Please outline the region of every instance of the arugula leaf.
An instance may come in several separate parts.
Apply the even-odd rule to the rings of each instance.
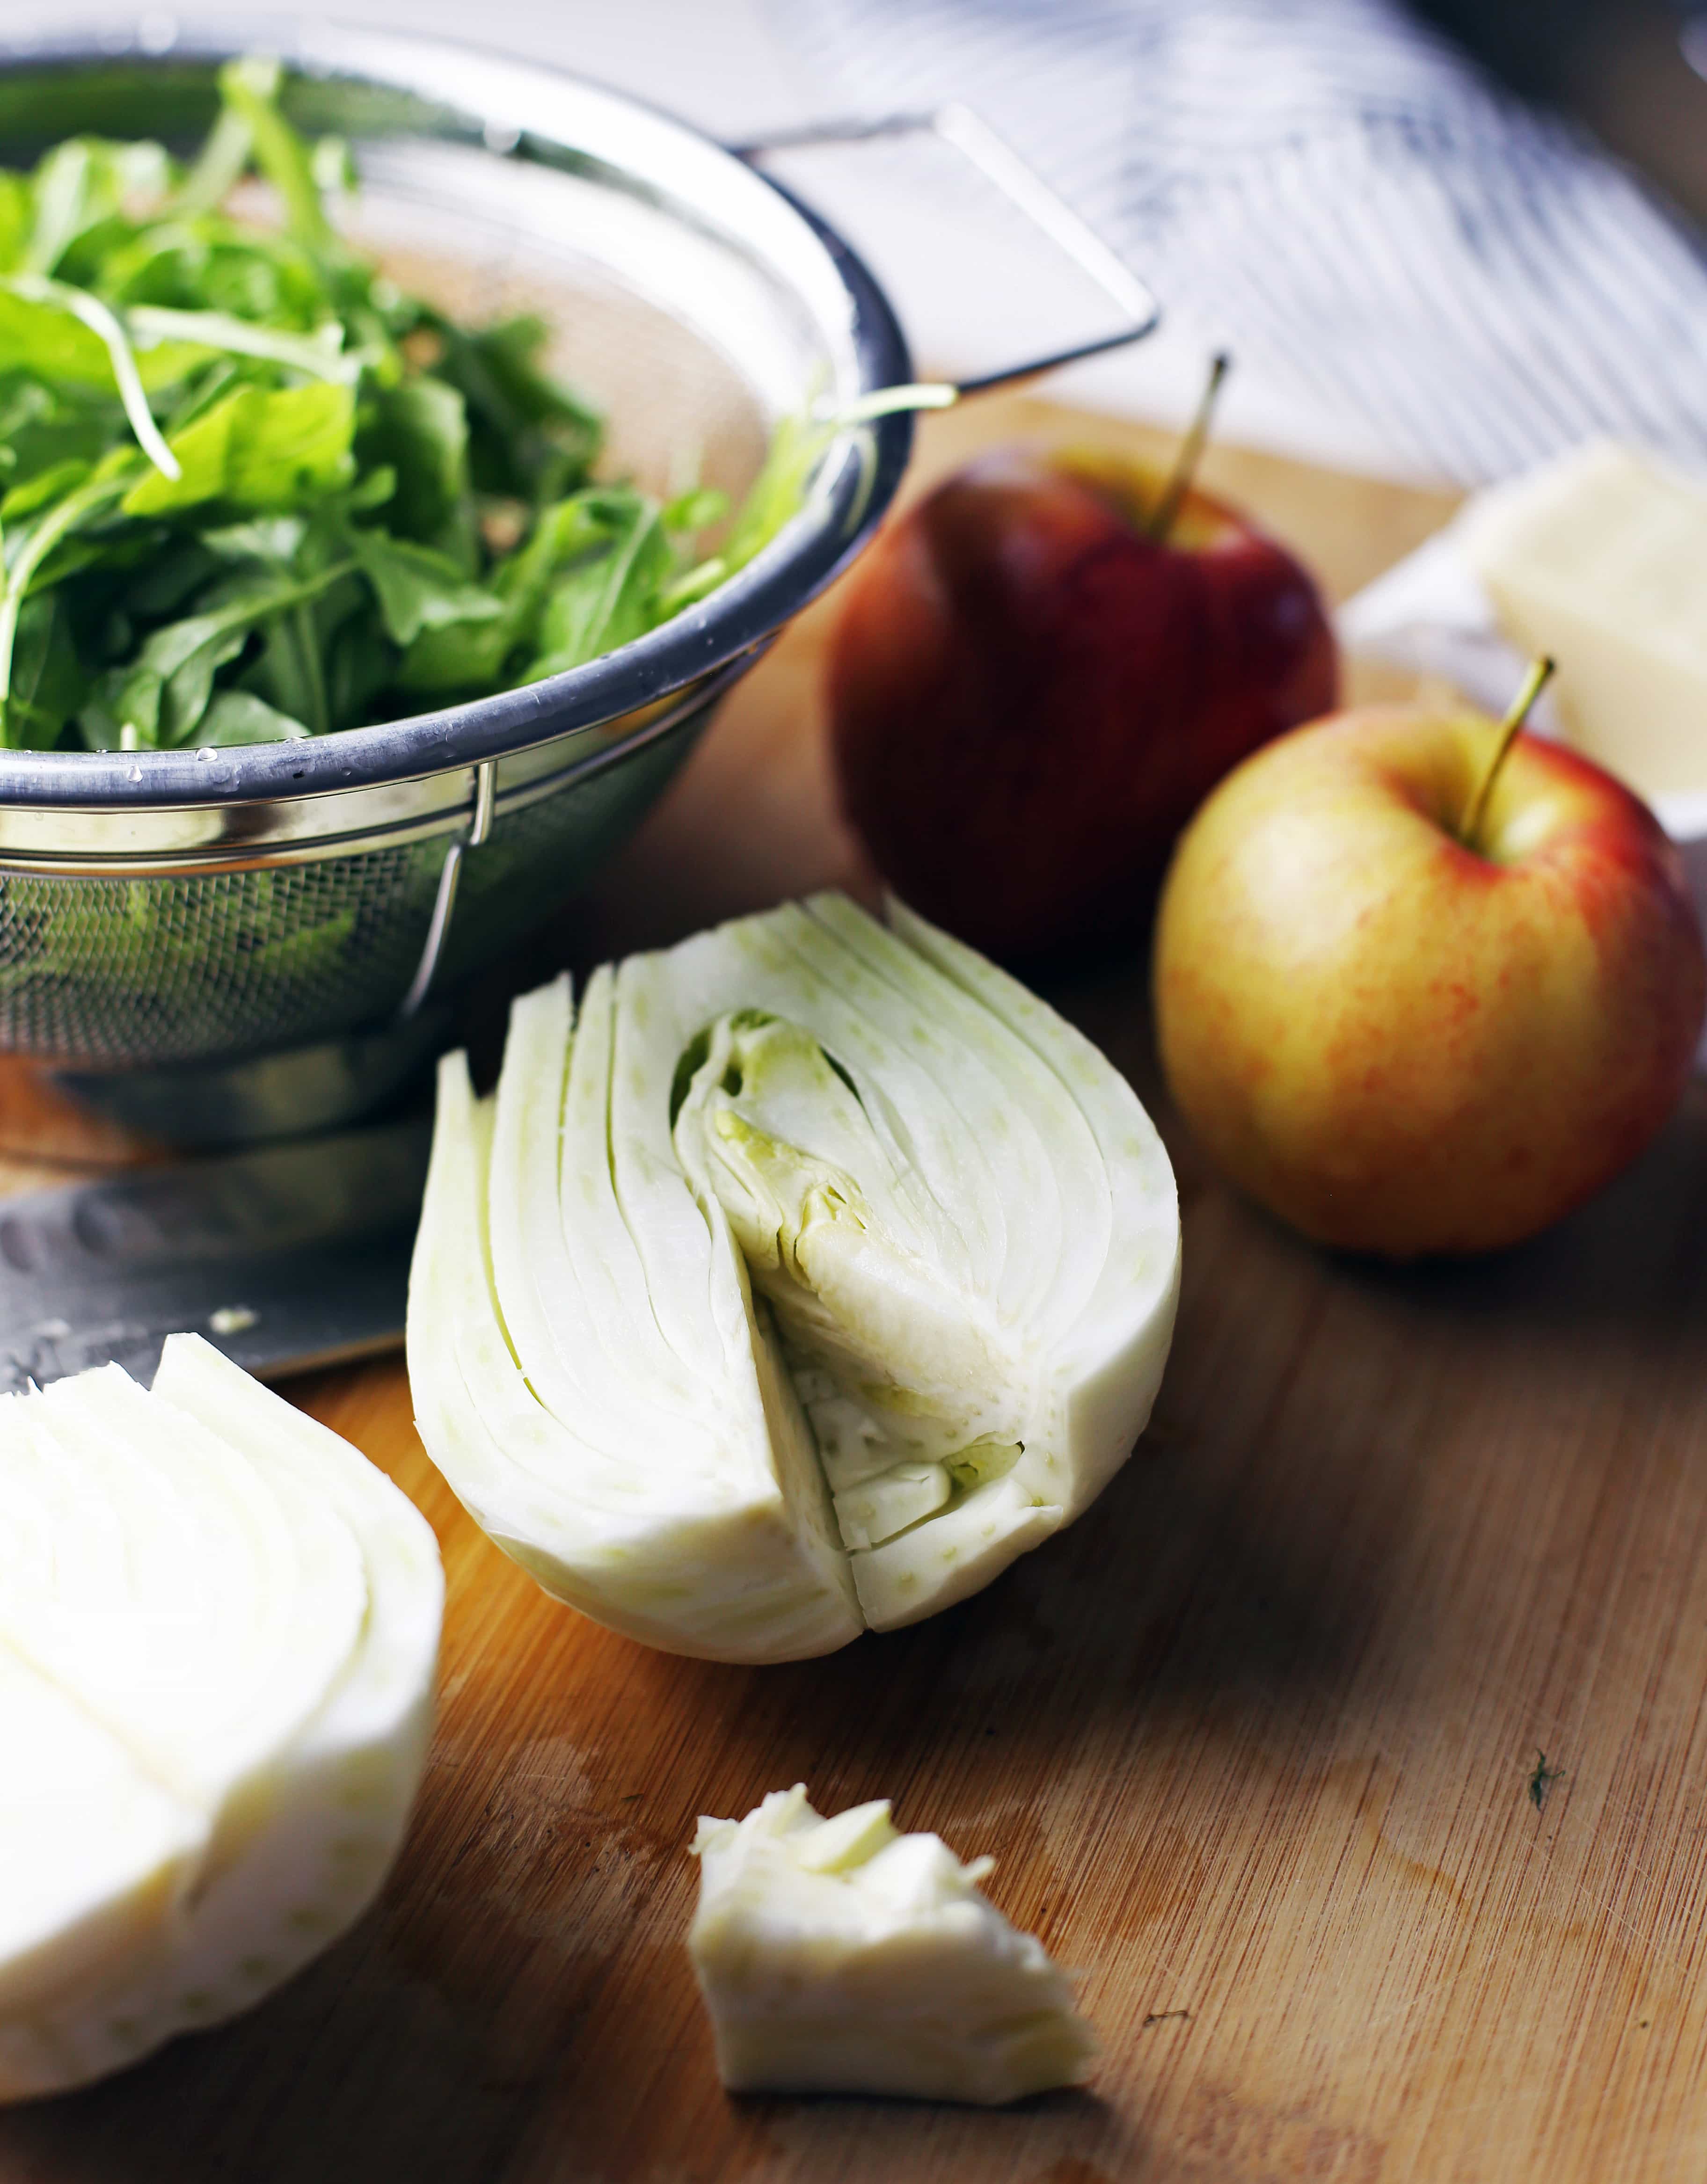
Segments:
[[[220,88],[226,104],[248,128],[258,164],[282,200],[291,234],[307,247],[321,253],[334,249],[337,241],[326,214],[309,149],[281,114],[276,103],[282,76],[279,62],[269,58],[247,57],[227,63],[220,72]]]
[[[103,294],[117,307],[141,306],[223,314],[246,323],[288,334],[305,335],[337,313],[327,270],[291,237],[261,229],[245,230],[223,217],[206,215],[187,220],[171,217],[127,237],[108,254],[100,266],[98,284]]]
[[[675,496],[660,511],[665,528],[672,533],[690,536],[723,521],[729,514],[728,496],[718,488],[696,485]]]
[[[5,290],[16,303],[64,315],[83,333],[93,335],[106,359],[106,371],[116,388],[124,411],[137,441],[150,460],[170,477],[176,476],[176,465],[156,428],[129,335],[120,322],[99,298],[75,287],[27,272],[6,276]],[[169,369],[178,360],[169,359]]]
[[[351,527],[347,535],[350,550],[375,590],[388,637],[399,647],[408,647],[424,629],[441,629],[452,625],[502,619],[505,604],[491,592],[469,581],[450,558],[411,541],[394,539],[382,530]]]
[[[36,216],[35,192],[25,177],[8,170],[0,170],[0,272],[12,272],[20,266]]]
[[[34,219],[22,259],[24,269],[43,276],[55,273],[72,246],[92,229],[105,225],[136,198],[164,198],[170,186],[171,164],[161,145],[149,141],[116,142],[86,136],[64,140],[43,156],[33,178]]]
[[[383,710],[375,711],[375,702],[393,678],[397,656],[377,618],[371,614],[353,613],[344,618],[326,643],[324,673],[326,702],[331,717],[342,725],[354,725],[387,716]]]
[[[537,362],[549,337],[544,320],[528,315],[471,332],[441,320],[436,324],[444,352],[437,370],[465,397],[471,429],[470,453],[473,481],[480,491],[541,503],[561,497],[583,482],[599,450],[603,427],[600,414],[549,377]]]
[[[42,749],[53,748],[65,724],[83,701],[91,678],[81,660],[70,627],[70,607],[60,594],[45,592],[26,599],[20,611],[14,642],[6,716],[13,746]]]
[[[113,385],[113,371],[108,350],[97,334],[61,307],[43,301],[29,299],[9,287],[0,286],[0,370],[24,370],[47,380],[68,381],[84,387],[103,387]]]
[[[110,469],[106,464],[41,512],[34,526],[8,541],[4,592],[0,593],[0,697],[6,743],[15,745],[20,729],[10,702],[17,635],[23,605],[33,579],[55,549],[86,518],[104,509],[122,488],[126,469],[122,463]]]
[[[326,674],[326,658],[337,632],[360,601],[364,591],[351,560],[326,571],[322,585],[298,599],[287,611],[268,619],[256,629],[257,649],[241,668],[239,682],[282,711],[304,722],[312,734],[326,733],[335,721]]]
[[[86,460],[74,458],[55,464],[14,486],[0,501],[0,527],[11,526],[70,493],[91,474],[93,465]]]
[[[171,435],[168,443],[182,474],[176,481],[157,474],[142,478],[121,504],[128,515],[155,515],[215,503],[231,508],[260,510],[302,506],[348,485],[354,473],[354,396],[349,386],[324,382],[274,391],[254,386],[240,387],[202,415]]]
[[[248,625],[204,616],[170,625],[155,635],[133,665],[111,670],[97,682],[86,707],[86,725],[97,731],[104,747],[121,749],[162,748],[186,740],[201,718],[210,699],[215,672],[243,649],[248,635]]]
[[[527,540],[499,569],[493,581],[503,609],[497,621],[424,630],[406,650],[396,679],[404,691],[438,694],[494,686],[502,680],[506,661],[520,649],[532,649],[557,570],[570,560],[604,543],[601,526],[583,494],[542,509]]]
[[[583,560],[555,583],[540,621],[538,653],[520,679],[533,682],[579,665],[640,635],[655,624],[659,592],[673,568],[673,556],[657,504],[631,488],[585,496],[589,510],[605,532],[604,550]]]
[[[215,692],[192,733],[184,740],[190,744],[227,746],[309,738],[310,730],[300,722],[278,710],[252,692],[237,688]]]
[[[0,371],[0,448],[3,448],[7,474],[14,485],[69,460],[97,460],[111,444],[113,424],[105,405],[74,392],[53,390],[21,375]]]
[[[742,568],[779,532],[803,505],[807,485],[838,429],[835,421],[820,422],[786,416],[777,426],[764,463],[739,510],[719,556],[728,574]]]
[[[154,555],[142,573],[126,588],[125,596],[127,610],[140,621],[170,617],[223,567],[222,560],[202,538],[190,538]],[[3,504],[0,504],[0,519],[3,519]]]
[[[466,398],[458,388],[424,372],[378,392],[366,408],[358,428],[355,450],[361,467],[386,466],[395,471],[396,488],[390,506],[388,527],[398,535],[450,551],[472,574],[474,539],[469,501],[469,425]]]
[[[133,663],[109,671],[98,684],[91,701],[96,716],[88,723],[108,748],[115,726],[118,748],[165,748],[188,741],[208,709],[216,671],[238,656],[259,624],[293,614],[347,572],[343,566],[304,582],[254,582],[214,610],[165,625],[148,638]]]

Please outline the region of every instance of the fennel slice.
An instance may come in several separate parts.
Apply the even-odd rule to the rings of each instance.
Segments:
[[[281,1786],[240,1864],[217,1876],[198,1897],[175,1975],[182,1992],[205,1993],[237,2008],[254,1998],[256,1961],[265,1960],[269,1986],[293,1971],[353,1922],[376,1895],[398,1852],[424,1766],[430,1735],[444,1585],[437,1543],[428,1523],[393,1484],[344,1440],[252,1379],[198,1335],[169,1336],[153,1385],[154,1397],[240,1451],[271,1483],[287,1478],[333,1508],[359,1543],[367,1580],[368,1610],[343,1672],[288,1747]]]
[[[1178,1192],[1166,1149],[1136,1094],[1090,1039],[1009,974],[890,897],[885,907],[890,928],[1024,1042],[1068,1091],[1096,1141],[1108,1187],[1109,1236],[1095,1283],[1074,1324],[1063,1334],[1061,1362],[1068,1435],[1074,1453],[1067,1504],[1068,1519],[1089,1505],[1124,1461],[1149,1418],[1171,1343],[1182,1277]]]
[[[1041,1319],[1053,1331],[1075,1313],[1107,1256],[1112,1232],[1106,1178],[1095,1138],[1071,1095],[979,999],[944,979],[919,983],[919,957],[929,955],[838,894],[820,894],[800,905],[801,944],[820,960],[830,947],[851,954],[869,972],[873,1012],[891,1041],[918,1045],[928,1033],[956,1119],[949,1176],[958,1175],[972,1144],[991,1170],[1003,1209],[1002,1256],[996,1294],[998,1311],[1009,1324]]]
[[[1088,1503],[1146,1423],[1171,1328],[1179,1226],[1171,1172],[1135,1095],[1087,1042],[1069,1049],[1072,1072],[973,989],[842,899],[826,896],[696,937],[673,956],[706,1000],[745,1004],[710,1024],[675,1127],[678,1156],[704,1195],[723,1204],[794,1352],[830,1376],[832,1399],[807,1401],[833,1484],[845,1491],[829,1435],[859,1440],[860,1480],[891,1479],[876,1498],[918,1510],[910,1524],[869,1524],[850,1502],[845,1534],[867,1623],[879,1629],[915,1620],[968,1595]],[[1108,1160],[1147,1162],[1136,1198],[1158,1239],[1152,1289],[1108,1279],[1118,1194]],[[993,1443],[1021,1451],[999,1478],[966,1478],[950,1496],[928,1490],[909,1467]],[[1117,1340],[1083,1357],[1085,1315],[1114,1322]],[[962,1245],[985,1255],[977,1276],[960,1289],[952,1273]],[[1124,1127],[1123,1141],[1085,1109],[1085,1087]],[[898,1167],[926,1186],[901,1201],[889,1185]],[[963,1230],[955,1217],[955,1182],[964,1173],[970,1213]],[[1007,1277],[1012,1253],[1027,1262],[1023,1280]]]
[[[548,1591],[611,1628],[665,1649],[717,1659],[800,1658],[845,1644],[862,1628],[846,1572],[822,1520],[798,1528],[773,1466],[773,1441],[789,1450],[810,1492],[821,1497],[804,1424],[791,1414],[792,1396],[749,1336],[745,1362],[752,1420],[746,1477],[686,1483],[654,1471],[644,1414],[602,1447],[544,1402],[513,1351],[484,1258],[488,1200],[497,1164],[487,1156],[488,1123],[473,1098],[464,1057],[450,1056],[440,1065],[438,1121],[411,1277],[408,1330],[410,1373],[421,1433],[430,1456],[489,1535]],[[739,1260],[725,1238],[719,1264],[710,1233],[695,1213],[707,1290],[717,1282],[745,1315]],[[633,1403],[627,1389],[615,1392],[624,1411]]]
[[[51,1566],[8,1569],[0,1583],[0,1633],[129,1747],[139,1763],[187,1802],[216,1814],[214,1861],[232,1854],[268,1796],[277,1753],[318,1708],[349,1660],[368,1607],[360,1552],[344,1524],[301,1487],[271,1481],[195,1423],[176,1418],[114,1365],[54,1383],[42,1392],[16,1399],[0,1474],[12,1490],[49,1468],[86,1501],[107,1501],[122,1526],[127,1548],[121,1583],[102,1598],[79,1573],[82,1541],[71,1503],[61,1505]]]
[[[65,1916],[35,1951],[0,1955],[0,2098],[63,2091],[129,2064],[180,2031],[212,2024],[256,2002],[340,1934],[373,1897],[403,1835],[426,1753],[443,1586],[435,1541],[414,1507],[353,1449],[270,1393],[194,1337],[169,1341],[161,1377],[179,1399],[144,1392],[111,1367],[14,1401],[0,1410],[0,1505],[33,1496],[35,1544],[52,1539],[57,1566],[47,1576],[14,1560],[0,1585],[12,1647],[0,1650],[0,1671],[25,1651],[50,1665],[61,1710],[75,1697],[86,1734],[7,1697],[0,1674],[0,1707],[22,1735],[47,1798],[66,1801],[65,1846],[87,1830],[86,1880],[134,1873],[87,1917]],[[37,1875],[0,1861],[0,1930],[17,1939],[16,1892],[36,1902]],[[0,1781],[0,1836],[28,1825],[33,1788],[14,1775]],[[103,1509],[114,1511],[127,1547],[122,1585],[102,1552]],[[79,1552],[79,1513],[93,1516],[94,1563]],[[103,1602],[90,1591],[92,1574],[113,1588]]]
[[[207,1816],[174,1798],[142,1769],[120,1741],[85,1713],[64,1692],[0,1643],[0,1747],[7,1753],[7,1783],[0,1799],[0,1875],[27,1877],[27,1887],[0,1884],[0,2102],[53,2088],[59,2064],[44,2013],[110,1978],[114,1964],[164,1953],[209,1839]]]
[[[702,1819],[693,1848],[702,1867],[700,1903],[689,1935],[689,1951],[712,2024],[720,2076],[732,2090],[856,2092],[996,2104],[1084,2080],[1096,2049],[1066,1981],[1035,1938],[1016,1930],[979,1889],[991,1861],[962,1865],[934,1834],[899,1835],[882,1800],[822,1819],[799,1786],[768,1796],[742,1821]]]

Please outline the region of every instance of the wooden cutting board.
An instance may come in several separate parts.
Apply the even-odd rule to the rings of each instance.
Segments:
[[[1215,1180],[1158,1100],[1185,1205],[1185,1297],[1156,1420],[1131,1463],[1081,1524],[946,1617],[801,1667],[750,1672],[650,1654],[551,1604],[465,1520],[417,1446],[400,1363],[330,1374],[293,1391],[399,1479],[440,1530],[449,1580],[440,1724],[413,1833],[384,1900],[353,1936],[262,2010],[91,2092],[0,2118],[3,2184],[1637,2184],[1707,2174],[1707,1994],[1696,1973],[1707,1906],[1707,1098],[1698,1087],[1657,1148],[1603,1200],[1529,1248],[1479,1265],[1397,1273],[1332,1259],[1285,1234]],[[1001,2114],[850,2100],[725,2099],[681,1946],[696,1883],[685,1849],[698,1812],[733,1814],[799,1779],[827,1810],[880,1794],[964,1853],[996,1852],[995,1898],[1076,1973],[1106,2052],[1093,2086]],[[704,918],[862,870],[832,815],[819,738],[816,676],[833,602],[806,616],[736,694],[669,800],[554,946],[564,958],[677,934]],[[1342,594],[1436,526],[1442,499],[1222,451],[1208,473],[1297,543]],[[1136,429],[1009,399],[931,422],[918,476],[998,437],[1146,445]],[[1157,1100],[1138,961],[1063,985],[1056,997]]]

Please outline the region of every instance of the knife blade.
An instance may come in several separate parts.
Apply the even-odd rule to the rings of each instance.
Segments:
[[[375,1354],[402,1342],[409,1263],[426,1175],[432,1118],[421,1117],[170,1167],[150,1167],[0,1201],[0,1390],[16,1392],[114,1360],[142,1381],[151,1379],[168,1333],[196,1331],[261,1379]]]

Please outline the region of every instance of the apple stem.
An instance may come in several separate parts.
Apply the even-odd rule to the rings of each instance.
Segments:
[[[1459,828],[1460,839],[1469,848],[1475,848],[1495,782],[1510,749],[1540,694],[1555,671],[1555,662],[1551,657],[1539,656],[1531,661],[1516,696],[1501,723],[1498,745]]]
[[[1151,538],[1160,544],[1168,539],[1191,484],[1207,441],[1220,388],[1231,366],[1231,356],[1225,351],[1216,354],[1195,413],[1180,447],[1172,471],[1146,527]]]

